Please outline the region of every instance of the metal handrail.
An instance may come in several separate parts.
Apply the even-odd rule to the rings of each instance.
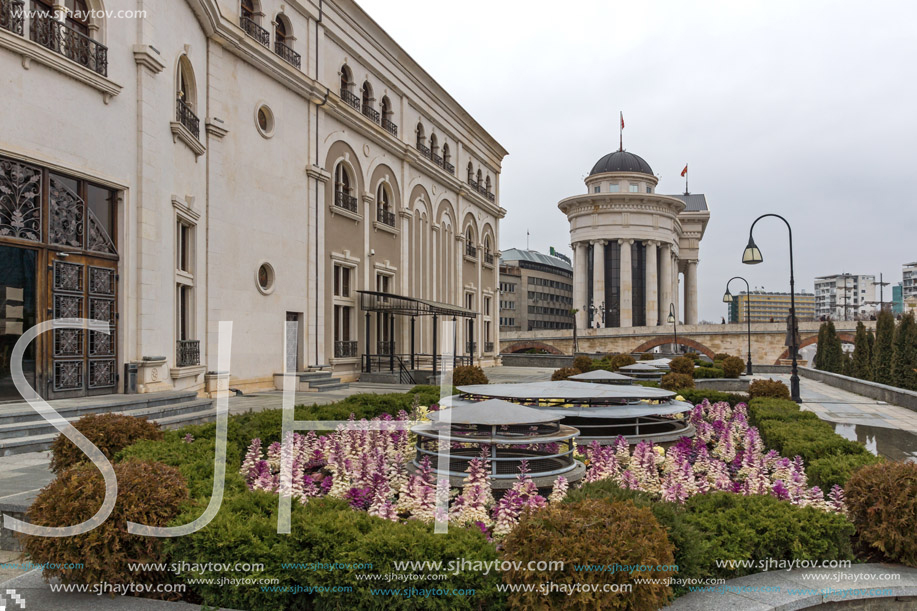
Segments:
[[[357,214],[358,211],[358,205],[357,198],[346,193],[341,190],[335,190],[335,205],[346,209]]]
[[[274,49],[276,54],[289,63],[298,69],[301,69],[301,55],[284,43],[276,39]]]
[[[382,120],[382,127],[394,136],[397,137],[398,135],[398,126],[388,119],[383,117]]]
[[[0,29],[4,29],[22,36],[24,29],[24,2],[20,0],[0,0]]]
[[[377,220],[382,223],[389,226],[394,227],[395,225],[395,213],[381,206],[379,206],[377,210]]]
[[[361,108],[361,101],[358,96],[348,89],[342,87],[340,94],[340,97],[349,105],[355,109],[359,111]]]
[[[177,101],[177,118],[179,123],[185,127],[197,138],[200,136],[199,119],[188,104],[179,98]]]
[[[269,32],[258,24],[251,18],[244,15],[240,17],[240,25],[243,30],[248,35],[264,46],[269,48],[270,42],[270,36]]]
[[[77,63],[90,69],[103,76],[107,76],[107,47],[90,37],[75,30],[64,23],[48,17],[37,15],[31,19],[30,30],[30,36],[31,40],[48,49],[60,54]]]
[[[377,124],[380,123],[380,114],[377,110],[373,108],[367,103],[362,103],[362,114]]]

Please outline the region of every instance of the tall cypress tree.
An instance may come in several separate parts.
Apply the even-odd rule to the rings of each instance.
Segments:
[[[891,371],[893,383],[897,387],[910,390],[917,390],[917,324],[914,319],[913,313],[908,313],[901,321],[896,330],[894,341],[894,346]]]
[[[868,379],[870,367],[870,356],[866,330],[865,326],[862,322],[858,322],[856,330],[853,353],[850,365],[849,375],[861,379]]]
[[[892,363],[895,329],[895,318],[889,310],[882,310],[877,318],[875,345],[873,353],[873,368],[872,380],[878,383],[890,385],[892,381]]]
[[[814,358],[813,364],[816,369],[824,369],[823,364],[823,359],[826,349],[826,337],[827,323],[822,323],[819,328],[819,330],[816,347],[816,352]]]
[[[873,380],[873,367],[875,352],[876,339],[872,329],[871,328],[867,330],[867,366],[864,379],[869,380]]]
[[[825,350],[820,360],[820,368],[825,371],[837,373],[844,373],[845,356],[833,322],[830,321],[826,323],[825,338],[824,337]]]

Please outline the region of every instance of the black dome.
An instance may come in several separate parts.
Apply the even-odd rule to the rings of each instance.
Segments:
[[[649,165],[644,159],[637,155],[626,151],[619,150],[604,156],[596,162],[591,171],[589,176],[607,172],[633,172],[653,175],[653,171]]]

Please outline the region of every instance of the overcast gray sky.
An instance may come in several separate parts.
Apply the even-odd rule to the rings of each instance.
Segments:
[[[721,300],[726,279],[743,274],[754,287],[788,291],[787,231],[777,219],[764,219],[754,234],[766,261],[759,266],[743,266],[740,261],[751,221],[767,211],[785,215],[794,228],[797,290],[813,291],[813,277],[835,273],[884,274],[887,281],[901,282],[901,264],[917,260],[917,175],[914,150],[917,139],[917,3],[906,1],[660,1],[620,2],[573,0],[565,3],[506,0],[358,0],[363,7],[508,150],[501,179],[501,204],[509,211],[501,226],[501,248],[525,247],[526,230],[531,230],[531,248],[547,252],[549,245],[570,253],[568,224],[556,205],[561,198],[585,192],[583,179],[597,159],[618,146],[618,111],[625,112],[624,148],[645,158],[660,177],[659,193],[683,192],[680,170],[688,163],[691,192],[705,193],[712,213],[699,264],[701,318],[718,322],[726,310]]]

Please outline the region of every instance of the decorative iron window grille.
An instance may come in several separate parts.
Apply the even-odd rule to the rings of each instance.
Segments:
[[[431,149],[422,143],[418,142],[416,145],[416,149],[421,153],[421,155],[431,160],[432,153]]]
[[[24,2],[17,0],[0,0],[0,28],[7,30],[19,35],[23,35],[24,20],[23,22],[24,6]]]
[[[374,122],[378,124],[380,123],[380,113],[369,105],[364,103],[362,106],[362,114],[367,117]]]
[[[377,220],[382,223],[389,226],[394,227],[395,225],[395,214],[391,211],[380,206],[377,210]]]
[[[345,358],[356,357],[358,353],[358,341],[335,341],[334,348],[335,358]]]
[[[337,189],[335,192],[335,205],[346,209],[357,214],[358,210],[357,198]]]
[[[441,167],[443,167],[443,158],[439,155],[435,153],[431,153],[431,160],[437,165]]]
[[[452,164],[448,162],[444,162],[443,167],[449,173],[454,175],[455,173],[455,166]]]
[[[246,16],[242,16],[240,19],[240,24],[245,33],[254,39],[262,45],[269,48],[270,44],[270,35],[268,31],[259,25],[252,19]]]
[[[279,40],[275,42],[274,49],[275,53],[288,63],[301,70],[301,55]]]
[[[378,354],[383,355],[389,356],[394,354],[395,342],[393,341],[378,341],[377,346]]]
[[[185,127],[198,139],[200,134],[199,123],[199,119],[191,109],[189,105],[179,98],[177,101],[177,116],[179,123]]]
[[[476,258],[477,256],[477,249],[474,245],[470,244],[466,244],[466,253],[469,257]]]
[[[476,351],[477,342],[472,342],[468,341],[470,342],[466,342],[466,353],[472,354]]]
[[[361,101],[359,97],[352,92],[345,88],[342,88],[340,94],[341,98],[348,104],[355,109],[359,111],[361,108]]]
[[[59,54],[103,76],[107,76],[107,47],[61,22],[46,16],[36,15],[31,19],[30,30],[31,40],[46,48]]]
[[[390,120],[386,118],[382,118],[382,127],[394,136],[397,137],[398,135],[398,126]]]
[[[200,364],[200,340],[179,340],[177,343],[176,366],[183,367],[196,366]]]
[[[494,257],[493,253],[485,252],[484,257],[484,263],[492,266],[494,263]]]

